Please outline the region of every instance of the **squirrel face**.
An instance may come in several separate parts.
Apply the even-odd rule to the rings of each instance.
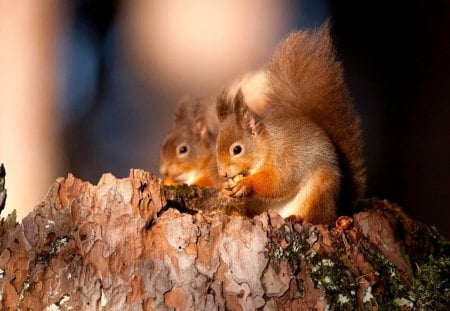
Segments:
[[[239,90],[236,95],[230,102],[225,93],[219,98],[217,105],[217,111],[220,122],[220,127],[216,145],[217,153],[217,160],[219,175],[230,178],[240,175],[246,176],[254,173],[264,161],[264,150],[261,150],[261,145],[260,141],[263,134],[263,127],[257,115],[248,109],[241,91]]]
[[[171,178],[177,182],[207,186],[214,186],[214,180],[216,175],[215,150],[215,143],[217,132],[217,121],[213,110],[214,106],[212,102],[207,102],[193,99],[185,96],[178,105],[174,120],[173,128],[164,141],[161,149],[160,162],[160,175]]]
[[[208,171],[210,164],[210,158],[213,157],[213,144],[210,146],[204,142],[202,142],[197,138],[199,134],[193,132],[189,127],[182,127],[170,134],[165,140],[161,151],[160,172],[163,176],[167,176],[173,178],[175,181],[190,184],[195,183],[203,174],[205,170]]]

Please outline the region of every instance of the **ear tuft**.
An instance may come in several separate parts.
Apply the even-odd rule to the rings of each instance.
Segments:
[[[248,108],[247,104],[246,104],[244,96],[241,90],[239,90],[234,98],[234,109],[236,117],[237,122],[240,123],[243,128],[249,131],[252,135],[256,135],[260,133],[261,127],[262,125],[260,121],[260,117]]]
[[[253,136],[259,133],[261,129],[261,124],[259,116],[249,109],[245,101],[244,95],[241,89],[239,89],[234,97],[231,97],[228,89],[225,89],[219,97],[217,101],[217,113],[218,117],[221,122],[226,118],[231,115],[232,115],[236,118],[236,122],[244,129],[248,130]]]
[[[226,119],[226,117],[233,113],[233,106],[229,99],[228,93],[229,93],[228,87],[227,89],[226,87],[218,98],[217,97],[216,110],[219,121],[222,121]]]
[[[173,126],[174,128],[179,126],[180,124],[184,124],[189,123],[194,119],[195,115],[195,110],[193,106],[195,103],[195,99],[188,95],[184,95],[178,102],[176,110],[174,115]]]

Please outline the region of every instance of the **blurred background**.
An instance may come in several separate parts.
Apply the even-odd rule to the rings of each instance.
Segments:
[[[450,212],[450,120],[450,4],[448,0],[395,2],[389,1],[348,1],[302,0],[194,1],[149,1],[79,0],[67,2],[51,0],[30,2],[20,1],[0,1],[0,161],[6,165],[8,197],[4,217],[15,207],[20,219],[39,203],[54,180],[71,172],[80,178],[96,184],[102,173],[111,172],[118,177],[127,177],[131,168],[140,168],[158,173],[160,144],[171,126],[172,115],[178,98],[187,93],[199,96],[216,95],[224,84],[238,75],[260,67],[270,55],[274,47],[288,32],[305,27],[317,27],[328,18],[332,23],[332,33],[356,107],[362,118],[369,180],[367,197],[387,198],[401,205],[414,217],[428,224],[434,224],[448,239]]]

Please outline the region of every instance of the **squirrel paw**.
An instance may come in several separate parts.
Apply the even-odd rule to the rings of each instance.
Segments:
[[[242,176],[243,175],[238,175],[233,178],[234,179],[229,179],[225,182],[223,183],[221,192],[226,195],[235,198],[243,197],[247,195],[251,190],[251,186],[249,183],[249,179]]]

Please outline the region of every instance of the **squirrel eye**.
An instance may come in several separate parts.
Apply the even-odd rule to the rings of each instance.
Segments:
[[[178,149],[178,153],[181,154],[186,154],[188,151],[188,147],[184,145],[180,146]]]
[[[239,144],[235,144],[230,147],[230,150],[233,156],[236,156],[242,153],[243,149],[243,146]]]

